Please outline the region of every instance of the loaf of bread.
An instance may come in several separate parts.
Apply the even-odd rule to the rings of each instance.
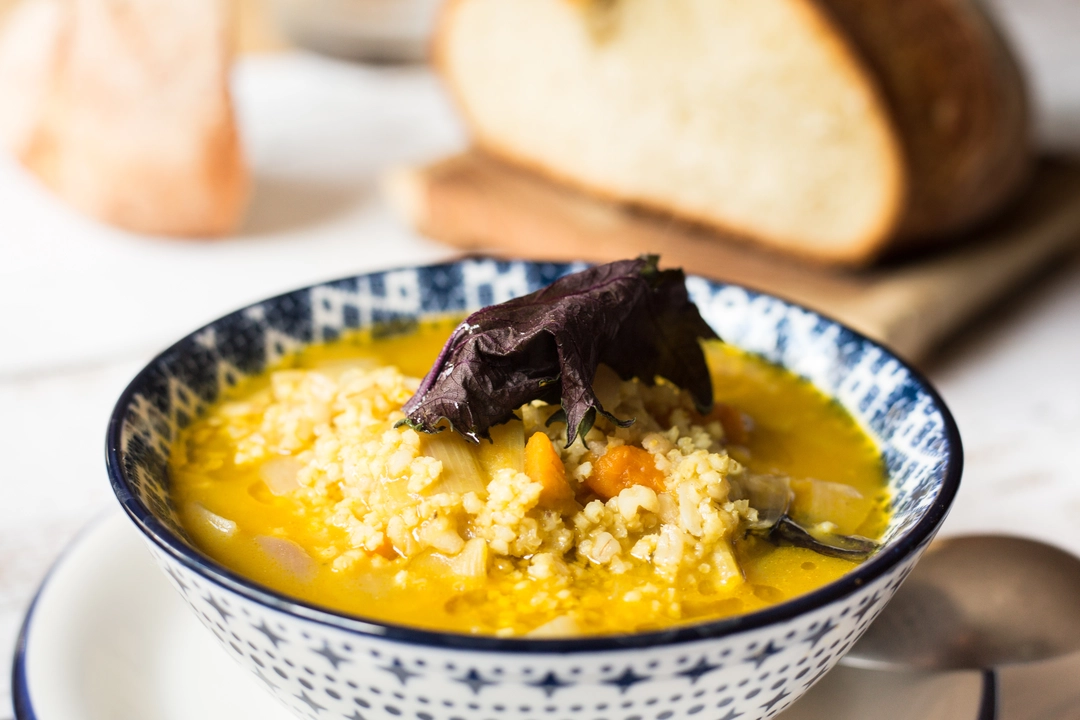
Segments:
[[[923,244],[944,242],[998,210],[1024,183],[1030,164],[1029,116],[1024,84],[1012,56],[988,20],[967,0],[451,0],[443,11],[435,43],[435,59],[481,150],[592,193],[706,225],[784,251],[827,262],[864,266],[885,254]]]
[[[229,88],[233,34],[232,5],[223,0],[27,0],[15,10],[0,40],[0,140],[20,162],[67,203],[103,221],[133,231],[155,235],[214,236],[233,232],[242,220],[249,190],[249,178],[235,122]]]

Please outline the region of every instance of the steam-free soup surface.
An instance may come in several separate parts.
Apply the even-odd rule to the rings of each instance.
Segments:
[[[521,408],[518,419],[494,429],[492,444],[471,445],[448,432],[429,437],[395,426],[400,410],[455,325],[448,321],[424,325],[411,333],[374,340],[364,333],[302,352],[277,370],[244,382],[180,434],[170,463],[175,503],[192,538],[208,556],[260,583],[308,602],[343,612],[405,625],[467,633],[550,636],[636,632],[750,612],[818,588],[851,570],[856,563],[795,547],[780,547],[744,532],[755,511],[730,496],[730,484],[747,472],[786,476],[796,497],[791,512],[802,524],[875,538],[886,522],[883,462],[873,442],[839,405],[788,372],[718,342],[705,345],[718,405],[710,417],[699,417],[676,388],[623,382],[602,367],[595,384],[599,398],[620,417],[636,417],[635,425],[621,430],[605,420],[568,450],[563,426],[546,423],[556,408],[537,403]]]

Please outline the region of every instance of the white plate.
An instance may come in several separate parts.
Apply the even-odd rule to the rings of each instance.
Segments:
[[[18,720],[236,720],[246,718],[265,720],[291,720],[292,715],[262,690],[253,674],[235,664],[193,617],[158,570],[134,527],[118,512],[94,524],[77,539],[50,572],[28,614],[17,650],[13,675],[13,696]],[[974,672],[911,676],[840,667],[828,675],[802,700],[783,714],[781,720],[853,720],[871,717],[881,720],[951,720],[974,717],[979,684]]]
[[[28,614],[15,658],[12,692],[17,720],[234,720],[253,717],[262,720],[292,720],[292,715],[259,687],[257,679],[232,661],[206,630],[201,627],[158,570],[138,534],[126,517],[118,512],[95,523],[74,542],[50,572]]]

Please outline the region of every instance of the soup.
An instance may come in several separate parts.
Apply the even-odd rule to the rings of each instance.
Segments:
[[[550,421],[559,408],[536,401],[519,408],[518,418],[492,429],[492,442],[470,443],[450,431],[429,436],[399,425],[401,410],[456,323],[428,323],[408,334],[376,339],[366,332],[302,351],[280,367],[245,382],[179,434],[170,461],[173,498],[189,535],[204,553],[260,584],[332,610],[409,626],[464,633],[545,637],[639,632],[751,612],[816,589],[850,571],[858,562],[772,542],[745,530],[760,518],[746,499],[736,499],[732,489],[748,477],[781,478],[792,494],[791,516],[807,527],[875,538],[887,521],[884,468],[878,449],[847,412],[805,381],[760,359],[715,341],[704,344],[718,404],[709,416],[700,416],[677,387],[622,381],[602,365],[593,386],[606,407],[636,422],[621,428],[601,416],[585,437],[566,448],[566,425]]]

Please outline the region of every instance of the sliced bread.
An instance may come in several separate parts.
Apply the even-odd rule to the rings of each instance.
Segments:
[[[886,252],[962,230],[996,209],[1023,184],[1030,156],[1024,87],[1010,55],[988,21],[962,0],[453,0],[444,9],[434,47],[437,62],[481,149],[590,192],[708,225],[782,250],[823,261],[857,265],[869,263]]]

